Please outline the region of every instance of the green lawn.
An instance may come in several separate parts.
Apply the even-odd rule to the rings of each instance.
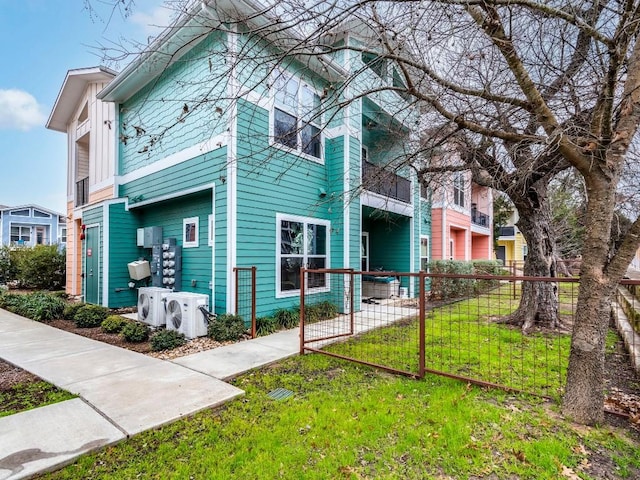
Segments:
[[[491,478],[558,479],[564,469],[580,473],[581,478],[599,478],[587,475],[595,460],[608,462],[608,468],[620,478],[636,478],[640,473],[640,449],[623,432],[607,428],[575,428],[558,417],[555,405],[536,398],[508,394],[498,390],[484,390],[456,381],[430,375],[420,381],[388,374],[315,354],[291,359],[237,379],[234,384],[246,390],[247,395],[220,409],[203,412],[191,418],[137,436],[124,443],[81,458],[77,463],[44,478],[231,479],[307,479],[362,478],[405,479],[486,477]],[[290,389],[295,395],[280,401],[270,399],[267,394],[277,387]]]
[[[74,398],[75,396],[48,383],[40,380],[41,381],[19,383],[6,390],[0,392],[0,417],[3,417],[31,409],[55,403]]]

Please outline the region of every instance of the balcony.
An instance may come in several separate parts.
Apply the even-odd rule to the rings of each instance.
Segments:
[[[488,228],[490,227],[490,215],[480,212],[475,209],[471,209],[471,220],[472,224],[483,227]]]
[[[401,202],[411,204],[411,181],[396,174],[369,162],[364,161],[362,165],[362,184],[364,189]]]
[[[89,197],[89,177],[85,177],[85,178],[77,182],[76,181],[75,202],[75,207],[79,207],[87,204]]]
[[[514,237],[515,235],[515,227],[513,226],[509,226],[505,227],[500,227],[499,236],[502,237]]]

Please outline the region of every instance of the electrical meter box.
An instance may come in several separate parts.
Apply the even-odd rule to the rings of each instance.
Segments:
[[[149,277],[151,275],[149,262],[145,260],[140,260],[128,263],[128,267],[129,275],[132,280],[142,280]]]
[[[173,289],[175,291],[179,291],[181,288],[182,277],[181,279],[182,261],[182,250],[181,246],[176,245],[176,238],[165,239],[161,247],[162,253],[162,264],[161,268],[162,276],[162,286]]]
[[[145,248],[152,248],[154,245],[162,243],[162,239],[163,231],[162,227],[158,226],[154,226],[150,227],[146,227],[137,229],[137,246]]]

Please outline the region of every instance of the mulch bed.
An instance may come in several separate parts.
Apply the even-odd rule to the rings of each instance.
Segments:
[[[122,338],[120,334],[114,333],[112,334],[104,332],[101,327],[85,328],[78,328],[74,322],[70,320],[55,320],[46,323],[47,325],[92,339],[141,353],[148,354],[151,350],[150,342],[133,343],[127,342]]]

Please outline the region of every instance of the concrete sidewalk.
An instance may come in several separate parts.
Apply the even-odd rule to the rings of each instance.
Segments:
[[[0,418],[0,480],[24,478],[45,471],[57,468],[88,452],[122,440],[129,436],[173,421],[201,410],[217,406],[243,394],[243,391],[220,380],[177,364],[157,359],[73,334],[0,310],[0,358],[24,369],[57,386],[80,396],[80,398],[6,417]]]

